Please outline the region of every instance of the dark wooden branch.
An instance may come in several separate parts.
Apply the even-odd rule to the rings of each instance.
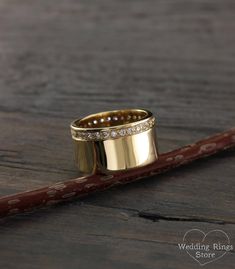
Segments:
[[[106,189],[116,185],[128,183],[153,175],[159,174],[179,166],[184,165],[195,160],[203,158],[217,153],[235,146],[235,128],[202,140],[170,152],[161,154],[157,161],[147,166],[135,169],[120,172],[110,175],[93,175],[74,179],[63,182],[59,182],[51,186],[15,194],[0,198],[0,216],[3,217],[9,215],[30,211],[36,208],[50,205],[74,198],[82,197],[94,192]]]

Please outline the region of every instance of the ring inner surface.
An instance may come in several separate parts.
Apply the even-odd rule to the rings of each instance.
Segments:
[[[122,110],[118,111],[113,111],[94,114],[86,117],[75,122],[75,126],[82,128],[99,128],[112,127],[120,125],[122,125],[139,121],[145,119],[149,116],[148,112],[143,110]]]

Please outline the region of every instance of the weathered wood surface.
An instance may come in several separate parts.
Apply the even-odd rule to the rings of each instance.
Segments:
[[[125,1],[101,0],[96,2],[87,0],[8,1],[2,0],[0,6],[0,193],[3,195],[38,187],[77,176],[73,163],[73,151],[68,124],[76,117],[99,111],[127,107],[146,107],[158,116],[158,135],[160,151],[166,151],[234,126],[235,104],[235,48],[234,43],[235,21],[235,4],[233,0],[218,1],[214,0],[167,0]],[[234,152],[229,152],[147,180],[110,190],[76,202],[26,215],[0,220],[0,268],[7,268],[161,268],[196,268],[200,267],[189,256],[180,252],[177,247],[186,231],[192,228],[200,228],[206,232],[212,229],[222,229],[229,234],[231,241],[235,242],[234,207]],[[206,268],[232,268],[234,261],[234,252],[213,263],[208,264]]]

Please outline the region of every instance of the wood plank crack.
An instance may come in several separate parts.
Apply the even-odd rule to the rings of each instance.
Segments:
[[[143,212],[139,212],[138,215],[141,219],[142,218],[156,222],[161,220],[170,221],[192,222],[199,222],[215,224],[223,225],[228,224],[235,224],[235,222],[224,220],[210,218],[206,218],[199,216],[185,216],[171,215],[173,216],[168,215],[164,215],[155,213]]]

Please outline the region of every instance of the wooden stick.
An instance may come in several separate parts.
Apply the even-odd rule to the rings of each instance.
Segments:
[[[212,155],[235,146],[235,128],[227,131],[202,140],[196,143],[188,145],[170,152],[161,154],[157,161],[149,165],[143,167],[120,172],[110,175],[94,175],[77,178],[63,182],[59,182],[50,186],[29,191],[18,193],[0,198],[0,216],[3,217],[9,215],[31,211],[37,208],[54,204],[64,201],[85,196],[94,192],[103,190],[111,187],[115,185],[123,184],[132,182],[142,178],[162,173],[164,172],[193,161],[199,159]]]

